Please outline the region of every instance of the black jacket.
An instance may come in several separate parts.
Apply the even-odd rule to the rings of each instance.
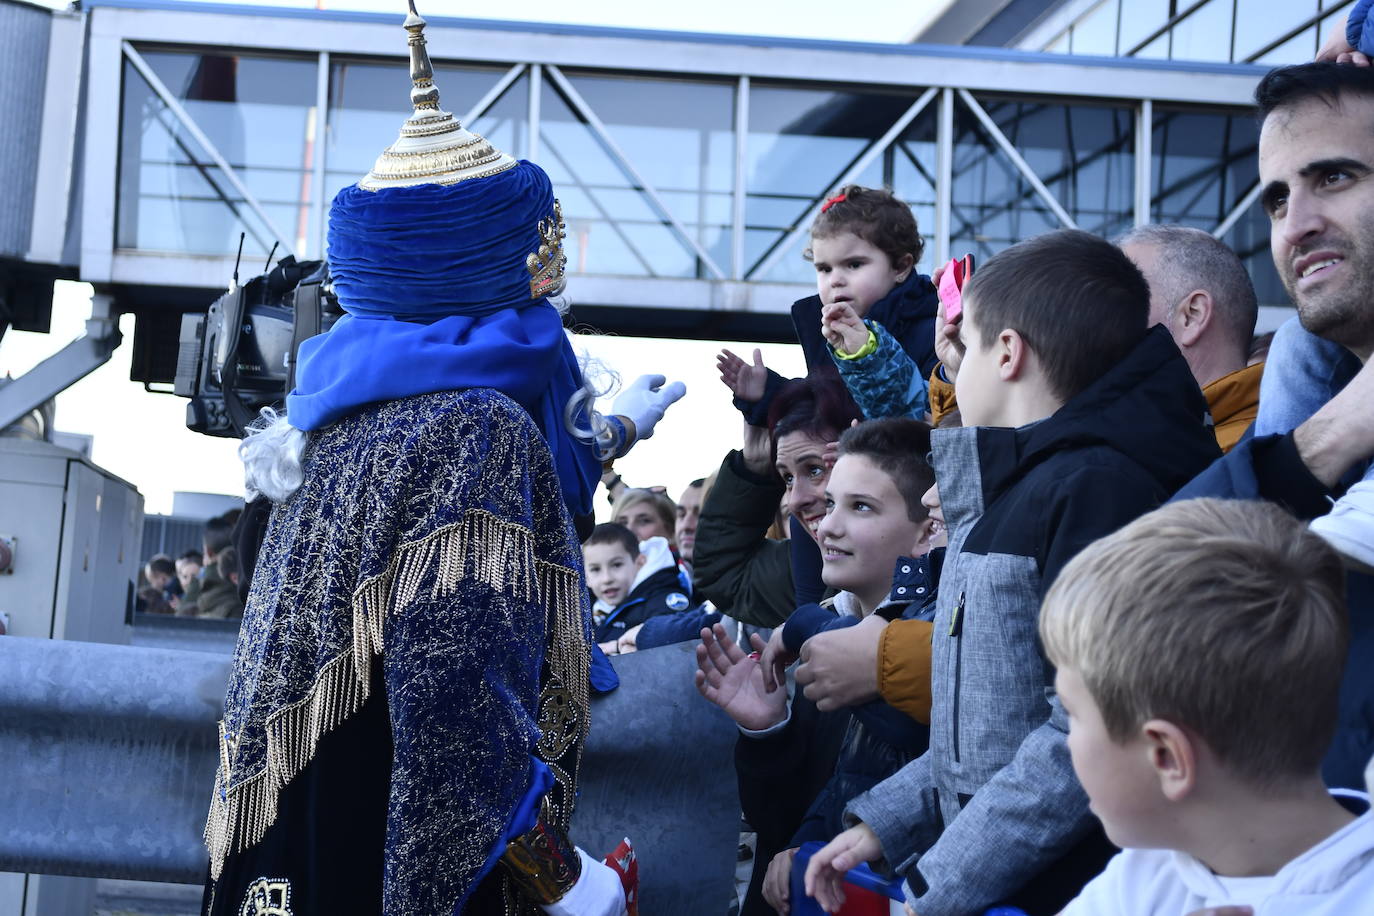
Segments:
[[[872,306],[866,318],[880,324],[889,331],[916,363],[923,377],[928,377],[938,361],[934,348],[934,326],[939,303],[937,291],[929,276],[913,272],[909,277]],[[808,373],[823,367],[835,371],[828,344],[821,331],[822,302],[818,294],[795,301],[791,309],[795,332],[804,352]]]
[[[649,576],[632,589],[624,602],[611,611],[596,628],[595,642],[599,643],[618,638],[629,629],[657,616],[688,610],[693,604],[689,591],[684,589],[675,565],[661,569]]]
[[[693,560],[695,588],[722,612],[746,623],[769,628],[783,622],[796,606],[789,543],[767,538],[785,488],[776,473],[762,478],[748,471],[738,450],[727,455],[701,511]]]
[[[880,324],[888,330],[917,365],[922,377],[928,377],[938,363],[934,348],[934,327],[939,302],[936,289],[928,275],[914,273],[871,307],[866,319]],[[818,294],[795,301],[791,308],[794,329],[804,354],[808,375],[825,372],[839,376],[821,329],[822,302]],[[770,369],[764,398],[756,402],[733,401],[751,425],[765,426],[771,401],[786,380]]]

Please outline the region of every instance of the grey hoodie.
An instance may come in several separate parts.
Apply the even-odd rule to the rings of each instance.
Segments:
[[[1125,360],[1046,420],[1018,429],[966,428],[933,431],[932,453],[949,539],[934,625],[930,751],[846,807],[846,823],[865,822],[879,835],[887,862],[907,878],[909,899],[921,916],[965,916],[1003,902],[1069,853],[1095,826],[1071,765],[1066,742],[1067,718],[1053,691],[1053,669],[1040,651],[1037,628],[1040,600],[1060,569],[1083,547],[1162,503],[1220,454],[1205,421],[1206,403],[1169,333],[1155,327]],[[1056,913],[1106,861],[1104,857],[1082,864],[1086,870],[1047,911]]]

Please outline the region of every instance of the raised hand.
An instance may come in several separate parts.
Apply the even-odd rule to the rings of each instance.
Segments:
[[[818,902],[823,910],[829,913],[837,912],[844,901],[843,880],[846,872],[862,863],[878,859],[882,854],[882,846],[877,836],[868,825],[861,823],[842,833],[813,855],[808,864],[804,878],[806,893]]]
[[[1348,16],[1343,16],[1334,26],[1328,38],[1316,55],[1315,60],[1349,64],[1362,67],[1371,66],[1371,59],[1349,44],[1347,33]]]
[[[762,477],[768,477],[774,473],[771,439],[767,427],[753,426],[746,421],[744,427],[742,455],[745,466],[751,472]]]
[[[732,392],[736,398],[746,402],[757,402],[764,397],[767,380],[767,369],[763,362],[761,350],[756,348],[753,353],[753,364],[748,363],[728,349],[723,349],[716,359],[721,380]]]
[[[962,319],[962,311],[953,322],[945,322],[944,317],[944,308],[942,304],[935,312],[934,350],[944,369],[946,378],[953,382],[963,358],[964,348],[959,339],[959,330]],[[948,265],[941,265],[932,276],[932,281],[937,288]]]
[[[784,720],[787,714],[787,697],[785,691],[769,691],[765,688],[759,659],[746,654],[728,635],[720,623],[701,631],[702,642],[696,647],[698,670],[693,677],[699,692],[709,701],[717,705],[739,725],[753,731],[763,730]],[[758,634],[752,634],[753,645],[759,653],[766,647]]]
[[[839,443],[837,439],[836,441],[826,443],[822,455],[822,460],[827,469],[833,470],[835,464],[839,456]],[[856,419],[851,421],[850,428],[857,427],[861,421]]]
[[[668,407],[683,397],[686,392],[686,385],[679,381],[667,385],[663,375],[642,375],[621,391],[613,403],[612,412],[630,420],[634,423],[636,440],[643,440],[651,437],[658,421],[662,419]]]
[[[821,319],[821,330],[826,339],[835,350],[851,355],[858,352],[867,344],[870,332],[861,319],[846,301],[823,307]]]
[[[943,366],[946,377],[953,383],[963,359],[965,348],[960,339],[960,329],[962,322],[962,314],[953,322],[945,323],[941,310],[937,309],[935,320],[935,334],[934,349],[938,359]]]

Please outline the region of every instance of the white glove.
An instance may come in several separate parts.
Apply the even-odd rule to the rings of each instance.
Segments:
[[[626,912],[625,893],[619,877],[615,871],[603,863],[592,858],[579,847],[577,851],[581,860],[581,873],[576,884],[559,901],[541,907],[548,916],[623,916]]]
[[[679,381],[665,386],[666,378],[661,375],[645,375],[639,377],[622,391],[613,403],[612,413],[628,418],[635,424],[637,440],[643,440],[651,437],[657,422],[662,419],[667,408],[686,394],[686,385]]]

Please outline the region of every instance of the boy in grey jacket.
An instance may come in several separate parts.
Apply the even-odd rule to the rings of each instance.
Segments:
[[[963,318],[945,329],[945,371],[954,378],[965,428],[933,431],[932,456],[950,540],[933,630],[931,751],[849,804],[845,820],[853,825],[812,858],[806,876],[808,891],[830,912],[839,907],[843,872],[863,861],[884,861],[907,878],[908,904],[921,916],[966,916],[1003,901],[1035,915],[1056,913],[1100,870],[1113,850],[1094,824],[1066,747],[1067,721],[1035,629],[1041,598],[1062,567],[1082,548],[1161,503],[1219,455],[1201,392],[1167,330],[1146,328],[1149,292],[1141,273],[1116,247],[1087,233],[1061,230],[1016,245],[991,259],[965,289]]]

